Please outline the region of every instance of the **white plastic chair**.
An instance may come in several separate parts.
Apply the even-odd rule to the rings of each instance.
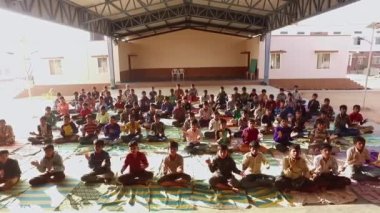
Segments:
[[[182,76],[182,80],[186,79],[185,78],[185,70],[182,68],[181,68],[177,70],[178,72],[178,78],[181,79],[181,74]]]
[[[172,74],[171,72],[172,78],[172,82],[175,78],[177,81],[178,77],[178,69],[172,69]]]

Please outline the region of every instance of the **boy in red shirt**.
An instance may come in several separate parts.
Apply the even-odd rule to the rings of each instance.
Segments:
[[[129,144],[129,148],[130,152],[126,156],[124,164],[121,170],[121,174],[122,174],[118,179],[118,181],[124,185],[131,185],[142,184],[146,185],[147,181],[153,178],[153,173],[145,170],[149,165],[149,164],[146,157],[144,153],[140,152],[139,151],[138,143],[136,142],[130,142]],[[129,165],[130,169],[129,167],[129,173],[123,174],[126,169]]]
[[[361,113],[360,112],[361,108],[360,105],[354,105],[353,107],[353,111],[349,116],[349,118],[354,128],[358,128],[361,133],[361,134],[372,133],[374,129],[373,126],[361,126],[367,122],[367,119],[364,119]]]
[[[87,103],[83,103],[83,107],[80,112],[79,115],[75,116],[73,116],[73,120],[78,119],[76,122],[77,125],[82,125],[86,123],[86,116],[88,115],[92,115],[92,112]]]
[[[81,145],[92,145],[94,140],[98,138],[99,131],[98,126],[95,122],[93,116],[91,115],[87,115],[86,118],[87,122],[82,129],[82,137],[80,137],[79,141]]]

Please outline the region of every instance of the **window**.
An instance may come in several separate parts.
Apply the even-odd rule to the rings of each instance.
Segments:
[[[340,32],[336,31],[338,32],[333,32],[334,35],[340,35],[342,33]]]
[[[97,58],[98,68],[98,72],[101,73],[106,73],[108,72],[108,68],[107,57],[99,57]]]
[[[380,63],[380,56],[374,56],[372,60],[372,64],[377,65],[379,65]]]
[[[380,44],[380,37],[376,37],[375,40],[375,44],[378,45]]]
[[[362,31],[354,31],[354,34],[362,34]]]
[[[62,73],[62,60],[60,59],[49,59],[49,63],[50,73],[52,75],[61,75]]]
[[[280,53],[271,53],[271,69],[280,69]]]
[[[318,53],[317,58],[317,69],[329,69],[330,65],[330,53]]]
[[[283,35],[287,35],[289,33],[286,31],[281,31],[280,34]]]
[[[304,35],[306,33],[304,32],[297,32],[298,35]]]
[[[104,40],[104,35],[96,33],[90,33],[90,41],[99,41]]]
[[[310,32],[310,35],[313,36],[327,36],[328,34],[328,32]]]

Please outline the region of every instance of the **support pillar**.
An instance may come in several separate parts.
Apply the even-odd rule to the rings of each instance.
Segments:
[[[269,79],[270,61],[270,55],[271,37],[271,32],[267,32],[265,36],[265,53],[264,58],[265,56],[264,63],[264,82],[267,86],[269,83]]]
[[[108,60],[110,76],[110,80],[111,88],[115,88],[116,86],[115,78],[114,65],[113,48],[113,42],[112,37],[107,36],[108,55]]]

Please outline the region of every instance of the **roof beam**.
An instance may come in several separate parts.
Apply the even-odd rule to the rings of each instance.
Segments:
[[[86,21],[95,19],[100,17],[93,13],[86,10],[86,9],[67,2],[66,0],[0,0],[0,7],[5,9],[20,13],[38,18],[51,21],[57,23],[74,27],[93,32],[99,33],[105,35],[111,35],[111,23],[107,20],[99,20],[87,23],[89,22]]]
[[[121,30],[125,30],[129,28],[146,25],[149,24],[182,17],[189,18],[194,17],[217,20],[236,23],[253,26],[265,27],[266,23],[266,18],[261,16],[254,16],[250,14],[232,11],[228,11],[224,9],[216,8],[205,6],[190,4],[183,4],[185,5],[180,5],[169,7],[143,14],[134,16],[120,21],[114,22],[112,25],[112,32],[116,32]]]
[[[278,8],[273,14],[268,16],[267,32],[289,25],[302,20],[328,11],[357,1],[359,0],[291,0],[286,4]]]

